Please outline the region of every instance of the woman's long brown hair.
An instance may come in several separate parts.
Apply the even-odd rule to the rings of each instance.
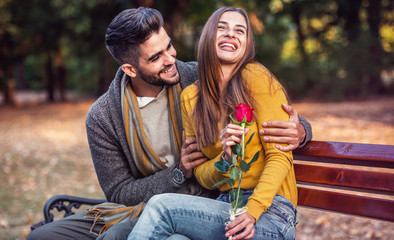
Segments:
[[[234,113],[234,107],[240,103],[247,104],[253,106],[254,100],[248,88],[242,78],[242,71],[246,64],[253,62],[255,52],[253,40],[253,36],[249,19],[247,15],[243,9],[231,7],[222,7],[213,13],[205,25],[202,32],[198,46],[198,79],[197,83],[198,93],[196,105],[193,114],[196,131],[196,139],[199,146],[202,147],[214,145],[218,139],[219,135],[219,131],[217,123],[220,121],[223,127],[229,122],[228,117],[222,117],[222,115],[227,116]],[[233,11],[239,13],[244,17],[247,24],[247,40],[245,53],[234,69],[230,80],[225,88],[220,93],[219,84],[222,80],[222,73],[220,63],[216,50],[216,38],[218,22],[222,14],[228,11]]]

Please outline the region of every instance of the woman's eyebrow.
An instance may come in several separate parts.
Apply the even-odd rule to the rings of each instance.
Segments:
[[[236,24],[237,27],[241,27],[245,29],[246,31],[246,26],[245,26],[241,24]],[[223,24],[228,25],[228,22],[224,21],[219,21],[219,23]]]

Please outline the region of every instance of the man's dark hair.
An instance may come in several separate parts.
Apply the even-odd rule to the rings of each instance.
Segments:
[[[105,38],[106,47],[117,62],[120,64],[128,63],[133,65],[138,66],[138,59],[140,55],[139,49],[139,45],[145,41],[154,33],[158,33],[163,25],[163,18],[160,12],[154,9],[150,8],[138,7],[140,8],[127,9],[118,14],[112,21],[108,27]]]

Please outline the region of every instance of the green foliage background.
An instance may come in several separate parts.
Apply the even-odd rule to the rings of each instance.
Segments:
[[[201,29],[212,12],[220,6],[228,5],[242,7],[249,13],[255,36],[256,60],[267,66],[288,89],[293,99],[309,97],[327,100],[338,100],[344,97],[363,97],[376,94],[389,94],[394,92],[394,2],[387,0],[264,0],[136,0],[132,1],[120,0],[48,0],[0,0],[0,72],[1,88],[6,95],[13,80],[16,89],[46,89],[49,95],[64,85],[65,90],[88,93],[96,96],[105,92],[118,66],[105,48],[104,39],[106,29],[113,17],[126,8],[142,6],[149,6],[161,11],[166,23],[165,28],[173,40],[179,59],[186,61],[195,60],[195,49]],[[57,98],[53,96],[47,99],[53,101]]]

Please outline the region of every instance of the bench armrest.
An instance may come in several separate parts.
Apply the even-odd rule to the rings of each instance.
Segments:
[[[54,216],[51,212],[55,207],[58,212],[65,211],[63,218],[74,214],[73,208],[78,209],[82,205],[95,205],[108,201],[105,199],[95,199],[85,198],[68,195],[56,195],[47,200],[43,209],[44,220],[30,227],[33,230],[38,227],[51,222],[54,221]]]

